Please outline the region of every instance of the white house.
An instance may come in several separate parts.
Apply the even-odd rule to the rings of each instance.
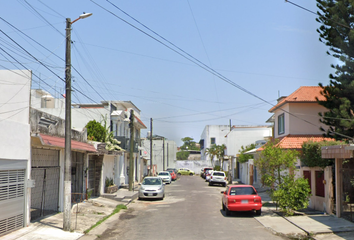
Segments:
[[[240,126],[218,125],[207,125],[204,129],[200,139],[201,153],[202,159],[210,161],[210,156],[206,154],[206,149],[213,145],[213,144],[220,145],[224,144],[226,147],[225,155],[235,158],[239,152],[242,146],[247,146],[256,142],[260,140],[266,140],[272,136],[272,128],[269,126]]]
[[[0,133],[1,131],[0,157],[0,236],[8,233],[16,229],[26,226],[30,223],[30,206],[31,184],[28,180],[30,178],[31,164],[30,160],[31,156],[30,129],[29,119],[30,105],[29,107],[32,72],[27,70],[0,70],[0,84],[1,88],[0,101]]]

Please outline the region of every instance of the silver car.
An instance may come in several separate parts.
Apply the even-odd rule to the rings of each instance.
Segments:
[[[160,199],[162,200],[165,196],[165,189],[164,184],[161,178],[159,177],[146,177],[140,185],[139,193],[138,198],[139,200],[148,198],[149,199]]]

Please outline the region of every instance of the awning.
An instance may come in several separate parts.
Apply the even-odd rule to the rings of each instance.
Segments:
[[[57,137],[52,136],[43,134],[38,134],[40,140],[42,144],[42,145],[49,146],[57,147],[61,148],[65,148],[65,138]],[[80,141],[71,140],[71,149],[73,150],[77,150],[91,152],[97,152],[97,151],[93,145],[88,143],[78,142]]]

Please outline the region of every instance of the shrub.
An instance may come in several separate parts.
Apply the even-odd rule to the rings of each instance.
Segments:
[[[283,182],[279,186],[278,190],[273,191],[273,196],[276,200],[280,208],[288,215],[293,215],[296,210],[307,208],[309,204],[309,199],[311,195],[310,192],[310,188],[309,184],[307,180],[303,178],[297,178],[295,181],[293,177],[288,176],[283,178]]]

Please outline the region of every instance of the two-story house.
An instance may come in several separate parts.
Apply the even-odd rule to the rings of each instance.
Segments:
[[[321,123],[318,113],[326,111],[326,108],[318,104],[316,98],[323,102],[325,99],[321,94],[321,87],[317,86],[302,86],[287,97],[282,97],[278,99],[278,103],[269,110],[269,112],[274,114],[274,138],[279,140],[279,145],[281,148],[301,151],[302,145],[305,142],[310,141],[317,142],[325,140],[332,141],[332,139],[322,137],[323,132],[319,128],[327,129],[327,126]],[[297,172],[298,176],[302,176],[309,180],[312,195],[310,199],[310,203],[309,207],[315,209],[331,213],[333,206],[332,202],[333,198],[332,172],[332,168],[328,167],[324,170],[320,168],[311,168],[301,165],[299,159],[296,167],[299,171]]]

